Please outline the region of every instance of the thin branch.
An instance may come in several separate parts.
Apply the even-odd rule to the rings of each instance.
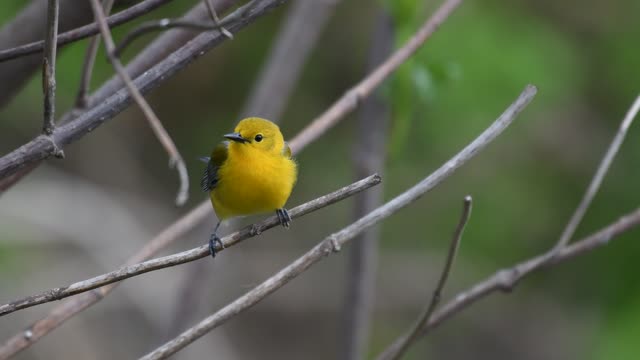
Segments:
[[[145,116],[156,136],[169,155],[169,166],[178,170],[180,181],[180,185],[176,200],[176,205],[180,206],[184,204],[188,198],[189,181],[185,163],[173,141],[164,127],[138,89],[126,72],[125,68],[117,57],[113,53],[115,46],[113,39],[107,24],[103,8],[99,0],[91,0],[91,2],[95,17],[100,27],[101,33],[105,43],[106,52],[110,62],[125,84],[134,100],[142,110]]]
[[[295,278],[316,263],[332,253],[340,250],[342,246],[367,229],[383,220],[417,200],[452,174],[457,169],[483,149],[507,128],[521,111],[531,101],[537,89],[529,84],[518,98],[493,124],[462,150],[439,168],[424,179],[412,187],[343,229],[326,237],[317,245],[286,267],[256,287],[178,336],[141,358],[141,360],[163,359],[177,352],[220,325],[257,303]],[[201,250],[206,253],[206,247]]]
[[[336,124],[338,119],[356,108],[364,98],[370,95],[372,91],[376,88],[394,71],[419,49],[422,45],[437,29],[460,4],[463,0],[446,0],[426,22],[421,27],[412,38],[383,63],[371,74],[351,89],[293,139],[289,143],[292,149],[304,146],[312,138],[315,133],[323,133]]]
[[[59,0],[48,0],[47,13],[47,25],[45,37],[45,50],[43,60],[43,65],[42,82],[44,97],[44,115],[43,134],[50,135],[54,132],[55,108],[56,76],[56,54],[57,46],[56,41],[58,30]]]
[[[160,85],[178,71],[183,69],[196,59],[224,41],[226,37],[216,31],[201,33],[181,48],[151,68],[145,71],[136,79],[135,84],[140,91],[144,93]],[[88,111],[84,112],[73,120],[63,125],[59,126],[51,137],[59,146],[63,146],[79,139],[125,109],[130,103],[132,99],[127,89],[122,89],[97,104]],[[0,159],[0,180],[33,162],[41,160],[51,156],[54,150],[51,140],[40,136],[1,158]],[[226,28],[230,31],[235,33],[287,0],[261,0],[242,17],[240,17]],[[235,12],[228,16],[233,16]]]
[[[211,19],[218,28],[216,29],[219,31],[229,39],[233,39],[233,34],[223,27],[218,16],[213,3],[212,0],[203,0],[207,8],[207,10],[211,18]]]
[[[0,348],[0,360],[8,359],[30,346],[74,316],[92,305],[98,302],[119,285],[119,283],[113,283],[72,298],[55,307],[43,318],[35,322],[24,330],[11,337]],[[185,234],[211,215],[212,209],[209,201],[205,201],[172,224],[151,240],[137,253],[127,260],[126,265],[135,264],[150,258],[159,251]]]
[[[107,18],[108,24],[112,28],[144,15],[153,10],[173,0],[145,0]],[[60,46],[73,42],[98,34],[100,31],[97,23],[92,23],[63,33],[57,36],[57,45]],[[44,49],[44,41],[38,41],[4,50],[0,50],[0,62],[1,62],[40,52]]]
[[[634,211],[624,216],[593,234],[561,249],[554,255],[550,252],[540,255],[510,267],[498,271],[484,280],[477,283],[468,289],[458,294],[438,311],[436,311],[430,321],[420,330],[420,336],[424,336],[444,322],[479,300],[495,292],[510,292],[521,279],[539,270],[559,264],[608,244],[612,240],[621,234],[640,226],[640,207]],[[400,344],[396,342],[389,347],[384,353],[391,351]]]
[[[638,96],[632,105],[621,123],[618,131],[601,162],[588,188],[557,243],[555,247],[556,251],[566,246],[570,241],[600,187],[604,178],[608,172],[609,168],[621,146],[632,122],[640,110],[640,96]]]
[[[420,335],[421,329],[427,324],[440,301],[442,292],[447,280],[453,264],[455,260],[465,227],[471,214],[472,204],[472,200],[471,196],[466,196],[464,200],[462,213],[458,224],[453,235],[444,267],[429,304],[417,322],[407,334],[397,340],[399,344],[397,348],[394,348],[395,352],[386,353],[382,356],[378,357],[378,360],[397,360],[401,358],[407,350],[417,339]]]
[[[159,20],[150,21],[142,24],[127,34],[114,51],[115,56],[120,56],[131,43],[140,37],[148,33],[153,32],[177,28],[181,28],[201,31],[216,30],[226,37],[232,39],[233,35],[224,27],[246,16],[259,0],[252,0],[244,5],[222,20],[217,23],[205,22],[201,22],[192,20],[172,19],[166,18]],[[203,0],[208,4],[207,0]]]
[[[89,45],[87,47],[81,75],[80,85],[76,96],[75,107],[79,109],[83,109],[87,107],[88,103],[88,97],[92,75],[94,65],[100,43],[100,36],[96,35],[90,39]],[[103,0],[103,6],[105,14],[109,14],[113,6],[115,0]]]
[[[208,244],[175,254],[123,267],[117,270],[69,285],[64,287],[51,289],[36,295],[31,296],[0,306],[0,317],[12,312],[44,303],[58,300],[132,277],[148,272],[165,268],[207,257],[209,253]],[[300,217],[345,199],[353,195],[380,183],[382,179],[377,175],[372,175],[329,194],[325,195],[289,210],[289,215],[293,218]],[[222,242],[224,246],[217,245],[216,252],[224,250],[240,242],[257,235],[280,224],[276,216],[271,216],[263,221],[246,227],[223,238]]]

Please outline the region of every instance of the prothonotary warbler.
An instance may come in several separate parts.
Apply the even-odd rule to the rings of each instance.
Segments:
[[[203,191],[209,192],[212,205],[219,220],[209,240],[210,255],[215,256],[215,243],[222,245],[221,240],[217,235],[217,231],[222,221],[232,217],[275,211],[282,226],[289,228],[291,218],[284,207],[296,182],[297,176],[297,165],[291,155],[291,151],[277,125],[265,119],[253,117],[240,120],[233,133],[223,135],[228,140],[222,142],[213,150],[210,158],[202,158],[207,164],[201,183]]]

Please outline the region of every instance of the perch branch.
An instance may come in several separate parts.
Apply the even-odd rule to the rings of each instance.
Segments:
[[[446,260],[444,267],[429,304],[417,322],[407,334],[398,340],[399,344],[395,353],[387,353],[385,357],[378,358],[378,360],[397,360],[401,358],[406,351],[416,340],[420,336],[420,331],[428,322],[441,299],[442,292],[447,280],[453,264],[462,238],[463,232],[471,214],[472,204],[472,200],[471,196],[466,196],[464,200],[463,209],[459,222],[454,232]]]
[[[202,246],[175,254],[123,267],[117,270],[69,285],[65,287],[51,289],[36,295],[31,296],[0,306],[0,317],[15,311],[44,303],[58,300],[132,277],[156,270],[196,260],[209,255],[208,243]],[[325,195],[289,210],[291,218],[297,218],[335,203],[380,183],[381,178],[375,174],[329,194]],[[271,216],[263,221],[246,227],[223,238],[222,242],[225,246],[216,245],[216,251],[222,251],[242,241],[254,236],[279,224],[277,216]]]
[[[532,99],[536,92],[536,87],[528,85],[515,102],[509,106],[501,116],[479,136],[452,158],[431,174],[412,187],[343,229],[324,238],[321,242],[295,261],[259,285],[210,316],[140,359],[145,360],[151,360],[164,359],[182,349],[210,331],[257,303],[289,282],[313,265],[331,253],[339,251],[343,245],[367,229],[414,202],[451,175],[460,167],[482,150],[507,128],[521,111]],[[206,247],[202,247],[202,256],[206,256]]]

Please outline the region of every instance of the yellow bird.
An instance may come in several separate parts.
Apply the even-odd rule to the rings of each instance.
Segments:
[[[297,165],[291,155],[291,151],[277,125],[266,119],[252,117],[240,120],[233,133],[223,135],[229,141],[223,141],[213,150],[210,158],[200,158],[207,163],[201,183],[202,190],[209,192],[212,205],[219,220],[209,240],[210,255],[215,256],[215,243],[223,245],[216,233],[222,221],[232,217],[275,211],[282,226],[289,228],[291,218],[284,207],[296,182],[297,176]]]

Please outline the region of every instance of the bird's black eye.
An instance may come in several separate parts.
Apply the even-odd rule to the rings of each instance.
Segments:
[[[257,134],[254,139],[255,139],[256,142],[261,142],[263,138],[263,135],[261,134]]]

